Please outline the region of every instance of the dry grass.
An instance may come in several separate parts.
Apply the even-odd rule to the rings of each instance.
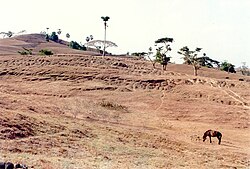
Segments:
[[[207,69],[201,69],[199,77],[192,76],[192,68],[184,65],[169,65],[168,71],[161,71],[159,66],[156,70],[152,70],[149,62],[131,58],[111,57],[102,58],[93,56],[77,55],[36,56],[2,55],[0,61],[0,160],[24,163],[31,167],[38,169],[97,168],[192,168],[249,168],[250,145],[249,118],[250,95],[248,77]],[[212,145],[208,141],[202,142],[201,137],[208,128],[221,131],[223,135],[221,145],[217,144],[216,138],[212,138]],[[124,63],[128,67],[122,67],[113,63]],[[245,81],[238,80],[243,77]]]

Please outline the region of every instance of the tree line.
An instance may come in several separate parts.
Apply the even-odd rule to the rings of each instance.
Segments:
[[[216,68],[229,73],[236,73],[235,67],[236,66],[226,61],[222,62],[212,59],[205,54],[207,53],[201,53],[202,48],[198,47],[194,49],[190,49],[188,46],[184,46],[177,51],[178,54],[182,55],[182,59],[184,60],[183,64],[192,65],[194,74],[196,77],[198,74],[198,70],[202,67],[212,68]],[[156,40],[155,42],[156,50],[155,52],[152,51],[152,47],[150,47],[148,52],[138,52],[132,53],[132,55],[143,58],[146,58],[151,61],[153,68],[155,68],[156,63],[160,63],[162,65],[162,69],[166,71],[167,64],[171,61],[171,57],[166,54],[172,50],[170,46],[174,41],[174,39],[172,38],[164,37],[166,38],[161,38]],[[248,75],[250,74],[248,68],[245,63],[244,64],[240,69],[243,75]]]

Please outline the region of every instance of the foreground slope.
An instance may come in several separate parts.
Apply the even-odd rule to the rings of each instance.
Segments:
[[[151,64],[145,61],[128,58],[73,55],[57,55],[49,57],[43,56],[23,56],[13,55],[0,57],[0,147],[0,159],[24,163],[35,168],[170,168],[249,168],[249,141],[250,137],[249,126],[250,103],[249,78],[234,74],[229,74],[215,70],[201,68],[198,77],[192,76],[192,68],[185,65],[169,65],[168,71],[162,71],[159,67],[153,71]],[[222,144],[218,146],[216,138],[212,138],[212,145],[207,141],[202,143],[202,135],[206,129],[215,129],[223,132]]]

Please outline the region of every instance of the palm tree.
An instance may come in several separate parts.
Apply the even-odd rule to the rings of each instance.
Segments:
[[[90,38],[88,37],[86,37],[86,41],[89,42],[90,40]]]
[[[90,35],[90,40],[93,40],[93,35]]]
[[[70,37],[70,34],[68,33],[66,34],[67,42]]]
[[[105,28],[104,35],[104,43],[103,56],[105,56],[106,42],[106,33],[107,21],[111,18],[108,16],[105,17],[103,16],[100,18],[103,19],[104,23],[104,30]]]
[[[62,32],[61,29],[58,29],[57,33],[59,36]]]

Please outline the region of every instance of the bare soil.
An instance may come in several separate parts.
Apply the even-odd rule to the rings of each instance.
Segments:
[[[250,131],[249,127],[250,103],[250,77],[234,74],[230,74],[212,69],[202,68],[199,72],[197,77],[192,75],[192,67],[185,65],[170,64],[167,71],[162,71],[160,65],[154,71],[150,62],[133,58],[92,56],[82,53],[70,53],[71,49],[65,54],[59,53],[52,56],[23,56],[14,54],[10,55],[2,51],[0,58],[0,160],[27,164],[30,168],[41,169],[65,169],[72,168],[79,169],[86,168],[93,169],[106,168],[110,169],[115,168],[143,169],[168,168],[250,168]],[[208,138],[204,143],[202,139],[203,134],[207,129],[219,130],[222,134],[222,143],[218,146],[218,140],[213,137],[211,145]]]

